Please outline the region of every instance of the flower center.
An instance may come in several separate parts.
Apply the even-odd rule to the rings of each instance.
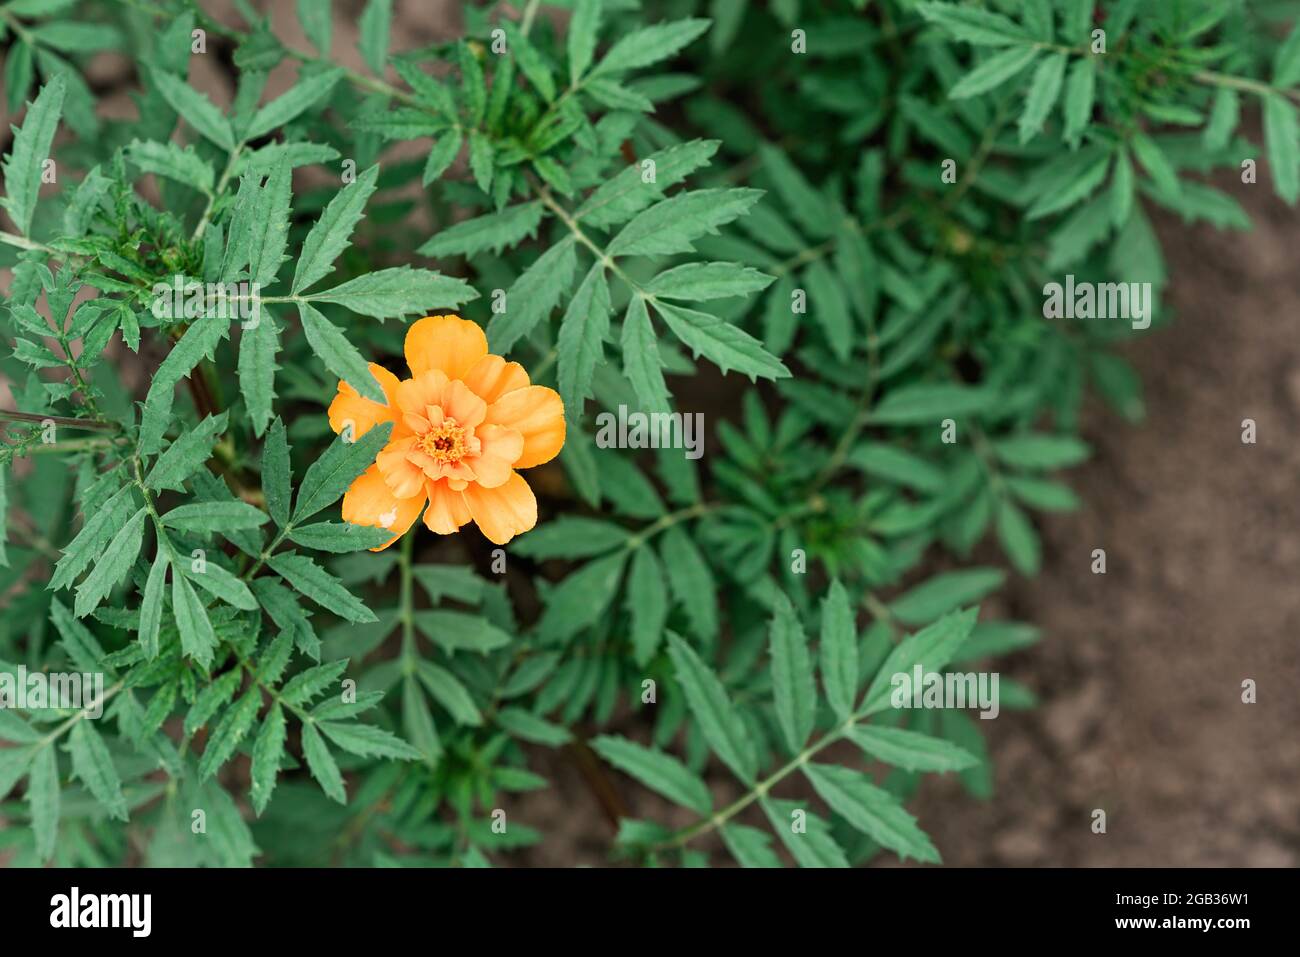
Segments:
[[[466,454],[465,430],[457,425],[453,419],[447,419],[439,426],[431,429],[419,438],[419,449],[439,463],[456,463]]]

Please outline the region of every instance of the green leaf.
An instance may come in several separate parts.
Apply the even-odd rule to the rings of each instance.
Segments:
[[[193,582],[218,599],[236,608],[249,611],[257,609],[258,603],[245,583],[219,564],[209,560],[202,567],[202,571],[187,569],[182,565],[182,570]]]
[[[1057,52],[1040,62],[1030,83],[1025,105],[1019,120],[1019,140],[1023,145],[1040,132],[1060,93],[1068,55]]]
[[[48,861],[54,854],[57,840],[60,811],[60,792],[57,760],[53,744],[48,744],[36,750],[29,773],[26,797],[34,834],[36,852],[39,860]]]
[[[83,782],[99,804],[103,806],[114,819],[128,821],[127,805],[121,787],[121,781],[108,749],[99,733],[88,720],[80,720],[74,724],[70,733],[68,746],[75,776]]]
[[[505,30],[509,48],[525,77],[548,103],[555,99],[556,90],[554,77],[545,60],[519,28],[512,21],[502,20],[499,25]]]
[[[275,321],[268,315],[263,315],[257,323],[245,329],[241,338],[238,360],[238,375],[240,388],[255,434],[259,436],[264,433],[273,413],[272,407],[275,396],[274,385],[275,374],[279,367],[275,361],[280,348],[279,336]]]
[[[364,757],[394,758],[401,760],[415,760],[421,757],[420,753],[396,736],[379,727],[357,723],[344,723],[321,721],[317,725],[331,741],[348,752]]]
[[[784,594],[779,592],[775,594],[774,615],[769,630],[769,637],[775,710],[789,753],[795,755],[801,750],[812,731],[816,713],[816,694],[812,662],[805,633],[794,609]]]
[[[996,527],[999,540],[1015,568],[1026,576],[1036,575],[1041,566],[1041,548],[1037,534],[1025,513],[1008,500],[1004,500],[999,504],[996,519]]]
[[[254,116],[244,138],[250,140],[257,139],[285,125],[329,95],[336,84],[342,78],[344,70],[333,68],[306,78],[300,78],[298,83],[284,94],[261,107]]]
[[[123,578],[134,564],[143,543],[146,510],[143,506],[134,515],[117,533],[97,561],[93,569],[77,589],[74,611],[77,617],[83,617],[94,610]]]
[[[918,663],[926,671],[938,671],[946,665],[968,637],[976,621],[978,610],[973,608],[965,611],[951,613],[906,638],[895,647],[882,663],[868,689],[861,714],[868,715],[889,707],[893,675],[911,672]]]
[[[65,80],[57,75],[43,86],[29,108],[23,123],[14,135],[13,146],[3,165],[5,196],[2,203],[22,236],[28,235],[41,184],[43,162],[48,158],[60,116],[65,93]]]
[[[563,318],[557,340],[558,360],[558,386],[567,417],[574,423],[581,418],[586,398],[592,395],[592,381],[596,367],[604,361],[603,343],[608,334],[610,321],[610,295],[603,262],[596,261],[575,294]]]
[[[377,380],[369,370],[367,361],[339,328],[331,323],[313,306],[308,302],[300,300],[297,304],[300,318],[305,335],[312,349],[328,370],[351,385],[363,396],[373,401],[386,404],[385,393]]]
[[[182,78],[160,69],[154,69],[151,73],[153,82],[163,97],[179,116],[201,135],[228,152],[234,151],[235,138],[228,120],[207,96],[191,87]]]
[[[184,432],[156,461],[145,479],[145,486],[152,491],[183,490],[185,481],[211,457],[213,445],[226,430],[228,413],[223,411],[220,415],[207,417],[191,430]]]
[[[880,442],[869,442],[856,447],[847,458],[848,464],[861,469],[869,475],[923,492],[938,493],[947,485],[948,479],[943,471],[920,457],[896,446]]]
[[[1045,470],[1069,467],[1087,460],[1090,451],[1088,445],[1074,436],[1043,434],[1022,434],[995,440],[991,444],[996,457],[1001,461],[1016,468],[1035,470]]]
[[[321,786],[326,795],[341,804],[347,804],[346,790],[338,766],[316,728],[314,722],[305,722],[302,727],[301,741],[304,755],[311,773]]]
[[[663,198],[664,190],[682,181],[694,171],[708,164],[720,145],[719,140],[693,140],[658,150],[639,163],[630,165],[593,191],[574,213],[574,218],[588,225],[603,228],[624,222],[654,202]]]
[[[275,787],[277,776],[284,759],[286,735],[286,722],[280,702],[274,702],[253,744],[250,772],[250,799],[256,814],[260,816],[268,804]]]
[[[142,454],[153,454],[159,451],[171,416],[176,385],[190,374],[203,358],[213,358],[217,344],[228,335],[229,328],[225,322],[210,319],[191,324],[182,337],[171,350],[155,372],[145,400],[140,429],[139,447]]]
[[[1160,188],[1173,195],[1178,195],[1180,188],[1177,173],[1169,159],[1155,141],[1141,132],[1133,134],[1130,143],[1134,154],[1148,173]]]
[[[654,307],[673,333],[697,356],[702,355],[718,366],[724,373],[733,370],[754,377],[776,379],[790,377],[790,372],[782,362],[765,350],[759,341],[737,326],[713,315],[655,300]]]
[[[353,230],[363,214],[366,203],[375,190],[379,165],[372,165],[346,186],[332,199],[311,229],[304,241],[297,263],[291,287],[292,294],[297,295],[304,289],[308,288],[332,271],[332,263],[348,245]],[[382,0],[372,0],[372,6],[379,4]]]
[[[1070,70],[1065,97],[1064,110],[1065,123],[1063,137],[1067,142],[1077,143],[1091,118],[1095,99],[1096,75],[1097,71],[1096,60],[1089,55],[1077,60]]]
[[[414,622],[421,633],[449,654],[462,650],[472,651],[483,654],[511,644],[512,639],[509,634],[487,621],[482,615],[447,610],[415,611]]]
[[[282,421],[277,417],[272,423],[265,442],[262,460],[262,486],[268,512],[278,526],[283,527],[289,519],[292,490],[292,479],[286,431]]]
[[[160,547],[151,568],[142,597],[138,633],[139,640],[147,658],[152,659],[157,656],[159,648],[159,636],[163,617],[166,573],[169,563],[167,551]]]
[[[1292,87],[1300,83],[1300,23],[1296,23],[1286,39],[1277,50],[1273,66],[1273,86],[1284,89]]]
[[[717,585],[709,566],[692,539],[679,524],[668,529],[661,538],[660,552],[675,599],[685,608],[692,633],[707,643],[717,637],[719,627],[717,604]]]
[[[804,277],[808,288],[808,297],[814,318],[822,330],[834,356],[842,361],[847,360],[852,350],[854,335],[853,323],[848,301],[841,286],[824,259],[819,259],[808,267]]]
[[[359,20],[360,37],[358,47],[366,63],[375,74],[383,76],[389,46],[392,12],[392,0],[369,0]]]
[[[240,743],[254,726],[261,703],[261,690],[255,687],[245,693],[243,697],[227,710],[210,735],[198,766],[200,780],[206,780],[216,773],[234,754]]]
[[[666,412],[670,411],[669,394],[663,376],[663,365],[656,334],[648,313],[644,297],[634,294],[630,299],[622,327],[621,344],[624,372],[645,412]]]
[[[565,728],[550,722],[518,707],[509,707],[501,710],[496,717],[496,724],[514,737],[533,743],[556,747],[567,743],[572,737],[571,733]]]
[[[288,537],[295,543],[315,550],[333,553],[353,552],[378,547],[391,540],[393,536],[389,529],[366,526],[360,526],[344,522],[322,522],[293,528]]]
[[[330,0],[297,0],[296,7],[298,18],[304,33],[315,48],[327,60],[330,54],[332,26],[332,12]]]
[[[995,394],[986,389],[952,384],[935,384],[918,383],[892,390],[875,406],[870,415],[870,422],[881,425],[897,425],[938,424],[945,418],[956,418],[980,413],[992,406]]]
[[[211,663],[217,642],[216,636],[205,607],[184,574],[173,568],[172,581],[172,607],[180,637],[183,653],[205,668]]]
[[[833,837],[829,823],[795,802],[767,798],[760,802],[774,830],[802,868],[846,868],[850,866],[846,856]],[[796,820],[801,820],[803,827],[797,832],[794,827]]]
[[[268,521],[268,515],[256,507],[241,501],[203,502],[177,506],[162,516],[162,523],[170,528],[199,533],[211,533],[225,530],[255,528]]]
[[[926,2],[918,5],[917,10],[929,21],[942,27],[956,39],[978,45],[1002,45],[1028,43],[1031,39],[1020,26],[1003,16],[986,10],[946,3]]]
[[[859,670],[858,663],[857,635],[853,611],[846,590],[838,580],[833,580],[822,604],[819,656],[822,679],[828,703],[839,718],[847,718],[853,709],[857,694]]]
[[[737,263],[718,262],[684,264],[661,273],[645,285],[645,291],[650,295],[668,298],[700,301],[739,296],[746,296],[766,288],[775,278]]]
[[[454,224],[438,233],[416,251],[420,255],[438,257],[458,254],[472,256],[489,249],[498,254],[504,249],[534,236],[543,214],[543,207],[540,201],[532,201],[509,206],[503,210]]]
[[[1268,163],[1275,191],[1280,198],[1289,205],[1294,205],[1300,196],[1300,131],[1295,108],[1284,98],[1271,94],[1264,97],[1264,128]]]
[[[459,153],[463,142],[463,136],[459,128],[453,128],[438,137],[433,148],[429,152],[422,175],[422,185],[427,186],[434,182],[448,169]]]
[[[803,769],[818,794],[839,815],[882,846],[893,851],[904,859],[911,857],[921,862],[940,863],[940,856],[926,835],[917,825],[915,820],[890,793],[872,784],[866,776],[848,768],[825,765],[809,764]]]
[[[811,185],[793,162],[779,149],[766,142],[758,148],[764,171],[768,174],[777,193],[782,199],[791,215],[812,237],[823,238],[829,236],[842,216],[837,214],[825,196]]]
[[[602,519],[571,515],[562,515],[555,519],[539,526],[512,546],[512,551],[522,556],[540,560],[561,558],[572,559],[591,557],[629,544],[631,533],[624,527]]]
[[[858,725],[848,731],[848,737],[868,754],[884,762],[908,771],[929,772],[959,771],[978,764],[979,760],[967,751],[950,742],[913,731],[891,727]]]
[[[591,64],[595,50],[602,9],[602,0],[575,0],[567,40],[567,49],[570,73],[570,85],[576,87],[579,80]]]
[[[443,275],[431,270],[399,266],[367,273],[330,289],[309,294],[305,298],[315,301],[334,303],[343,306],[356,313],[383,320],[389,318],[405,319],[407,315],[424,313],[446,308],[453,308],[478,296],[477,292],[462,279]]]
[[[668,636],[669,654],[691,711],[702,733],[714,752],[745,784],[752,784],[757,770],[757,758],[754,752],[753,742],[740,715],[717,677],[684,640],[670,632]]]
[[[392,429],[391,423],[380,423],[350,443],[342,437],[336,439],[308,469],[299,488],[296,507],[293,514],[293,523],[298,524],[338,500],[360,474],[366,470],[387,442]]]
[[[499,355],[508,352],[520,339],[529,334],[542,318],[548,315],[571,285],[577,261],[575,243],[571,235],[548,249],[529,266],[514,283],[507,296],[507,312],[491,316],[487,330],[491,350]]]
[[[566,577],[550,591],[544,613],[537,627],[540,634],[552,641],[566,641],[596,622],[613,601],[627,556],[626,550],[620,550],[589,563]]]
[[[779,858],[772,849],[770,837],[764,832],[756,828],[732,822],[718,829],[728,850],[743,867],[765,869],[778,868],[782,866]]]
[[[205,193],[211,193],[215,180],[215,174],[211,166],[191,147],[183,147],[173,142],[142,141],[137,139],[131,142],[124,150],[127,159],[144,172],[166,177]]]
[[[979,95],[997,87],[1019,74],[1038,57],[1038,50],[1034,47],[1017,47],[994,54],[985,59],[974,69],[967,74],[949,90],[949,98],[954,99],[965,99]]]
[[[1222,150],[1229,142],[1238,125],[1240,113],[1240,100],[1237,91],[1224,87],[1216,91],[1211,113],[1203,135],[1203,142],[1206,148],[1212,150]]]
[[[717,235],[719,227],[743,215],[762,195],[762,191],[748,188],[720,188],[687,191],[661,201],[636,215],[607,246],[609,256],[670,255],[695,251],[694,241],[706,235]]]
[[[631,620],[631,637],[634,657],[638,665],[644,666],[655,656],[661,642],[668,613],[668,594],[662,566],[652,549],[642,546],[635,551],[629,576],[626,597],[626,607]]]
[[[684,19],[671,22],[656,24],[636,30],[621,37],[592,71],[592,77],[645,67],[669,58],[686,46],[708,29],[710,21],[706,19]]]
[[[494,162],[495,152],[491,139],[480,131],[471,130],[469,140],[469,164],[471,172],[478,187],[486,193],[490,191],[494,172]]]
[[[482,715],[469,692],[461,682],[450,672],[426,660],[419,660],[417,675],[432,697],[448,711],[457,724],[475,726],[481,725],[483,721]]]
[[[999,568],[968,568],[936,575],[904,593],[889,605],[890,613],[904,625],[920,625],[929,623],[956,609],[980,600],[1003,585],[1006,574]]]
[[[679,805],[688,808],[704,818],[712,812],[711,796],[704,781],[675,757],[653,748],[648,748],[625,738],[609,735],[601,735],[590,740],[591,747],[607,761],[653,790]]]
[[[372,622],[378,620],[373,612],[349,592],[343,584],[307,557],[294,554],[283,554],[271,557],[266,563],[295,589],[319,605],[348,621],[356,623]]]

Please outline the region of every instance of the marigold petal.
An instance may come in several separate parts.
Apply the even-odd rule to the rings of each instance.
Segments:
[[[522,453],[524,444],[522,435],[516,431],[502,426],[484,425],[475,432],[480,444],[480,454],[463,460],[473,471],[475,481],[486,488],[495,488],[505,483],[512,473],[512,467]]]
[[[438,406],[448,379],[444,372],[435,369],[423,372],[410,379],[402,380],[394,391],[394,403],[402,413],[427,418],[427,409],[431,406]]]
[[[376,363],[370,363],[368,367],[380,384],[387,398],[387,404],[382,404],[361,396],[353,386],[343,380],[339,382],[337,394],[328,409],[329,424],[336,434],[342,434],[347,426],[352,425],[352,440],[358,439],[376,425],[388,421],[397,421],[395,397],[399,382],[396,376]]]
[[[512,473],[509,479],[499,487],[488,489],[479,484],[471,484],[463,491],[463,498],[473,519],[485,536],[495,544],[504,545],[516,535],[527,531],[536,525],[537,505],[533,492],[524,479],[517,473]]]
[[[505,426],[520,433],[524,440],[524,449],[513,467],[520,469],[532,467],[548,461],[558,454],[564,443],[566,428],[563,403],[557,392],[544,386],[529,386],[505,394],[488,408],[485,423]]]
[[[453,534],[473,519],[460,491],[452,491],[446,480],[426,482],[426,490],[429,500],[429,505],[424,515],[424,522],[431,531],[440,534]]]
[[[445,416],[454,419],[460,427],[471,429],[480,424],[486,415],[487,403],[459,380],[453,380],[444,385],[439,404]]]
[[[342,519],[352,524],[386,528],[392,532],[394,537],[384,544],[370,550],[379,551],[389,546],[408,530],[418,517],[426,501],[425,495],[421,494],[408,498],[399,498],[394,495],[376,465],[372,465],[354,481],[344,496],[342,506]]]
[[[450,379],[462,379],[469,371],[488,351],[486,335],[476,323],[452,315],[426,316],[411,325],[405,339],[405,355],[412,374],[416,376],[433,369],[442,370]]]
[[[523,366],[516,362],[508,362],[499,355],[489,354],[481,358],[468,372],[463,378],[466,385],[489,405],[495,402],[506,393],[526,387],[531,383],[529,377]]]
[[[411,437],[390,443],[376,456],[376,465],[385,482],[397,498],[408,498],[418,494],[423,488],[426,476],[419,464],[411,461],[412,452],[416,452],[416,438]]]

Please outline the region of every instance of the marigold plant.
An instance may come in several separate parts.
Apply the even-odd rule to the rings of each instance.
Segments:
[[[978,707],[925,697],[921,685],[1001,676],[983,716],[1035,706],[1010,657],[1039,640],[1034,624],[1000,618],[988,600],[1008,578],[1079,557],[1045,554],[1035,523],[1078,502],[1058,473],[1090,455],[1077,421],[1090,392],[1137,422],[1144,400],[1123,344],[1175,321],[1159,295],[1168,279],[1152,211],[1238,230],[1250,221],[1206,174],[1229,169],[1291,206],[1300,194],[1300,38],[1290,3],[1017,0],[532,1],[459,5],[434,43],[410,27],[415,0],[366,0],[352,45],[334,25],[344,3],[242,0],[218,14],[203,1],[11,0],[0,4],[4,97],[14,131],[3,146],[0,505],[7,531],[0,552],[0,861],[20,865],[438,865],[526,864],[566,813],[618,863],[852,866],[887,856],[935,863],[942,855],[906,803],[931,775],[955,774],[973,800],[992,797],[994,777]],[[1045,290],[1123,284],[1151,292],[1137,315],[1104,319],[1044,311]]]

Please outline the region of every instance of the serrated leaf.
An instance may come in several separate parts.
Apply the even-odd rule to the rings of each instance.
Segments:
[[[512,205],[503,210],[457,223],[435,235],[417,250],[417,254],[433,257],[455,255],[471,256],[489,249],[497,253],[535,235],[543,213],[543,206],[539,200]]]
[[[309,722],[303,724],[301,741],[303,750],[310,772],[321,786],[326,795],[341,804],[347,804],[346,790],[337,764],[313,723]]]
[[[720,145],[719,140],[694,140],[657,150],[640,163],[630,165],[593,191],[574,213],[575,219],[592,226],[603,228],[623,222],[663,197],[665,189],[682,181],[691,173],[707,164]]]
[[[713,362],[724,372],[735,370],[750,376],[776,379],[790,377],[790,372],[782,362],[765,350],[759,341],[734,324],[713,315],[656,300],[653,306],[675,335],[697,356],[701,355]]]
[[[616,73],[648,66],[671,57],[707,30],[710,24],[708,19],[687,19],[655,24],[634,31],[621,37],[591,72],[593,77],[605,74]]]
[[[287,124],[328,95],[343,75],[342,69],[333,68],[304,79],[300,77],[298,83],[285,93],[258,109],[244,137],[249,140],[257,139]]]
[[[458,724],[474,726],[482,725],[482,716],[472,697],[460,680],[447,670],[422,659],[418,664],[417,675],[432,697],[447,710]]]
[[[579,80],[591,64],[595,49],[601,14],[602,0],[575,0],[573,16],[570,20],[566,46],[569,61],[570,85],[577,86]]]
[[[255,687],[245,693],[243,697],[227,710],[210,735],[199,763],[198,769],[201,780],[210,778],[233,756],[238,746],[254,725],[261,702],[261,690]]]
[[[644,286],[645,290],[650,295],[668,298],[701,301],[738,296],[746,296],[766,288],[775,278],[738,263],[720,262],[684,264],[661,273]]]
[[[39,860],[46,861],[53,857],[57,840],[60,811],[60,793],[57,760],[53,744],[49,744],[36,750],[28,777],[26,797],[34,835],[36,852]]]
[[[344,619],[356,623],[372,622],[377,620],[376,616],[339,581],[306,556],[290,554],[272,556],[266,563],[297,590],[316,603]]]
[[[1300,196],[1300,129],[1295,108],[1285,99],[1276,95],[1268,95],[1263,98],[1264,104],[1264,127],[1268,166],[1276,194],[1289,205],[1294,205]]]
[[[527,335],[559,302],[570,286],[577,262],[575,241],[570,235],[551,247],[531,264],[514,283],[507,296],[507,312],[500,314],[494,314],[488,324],[487,332],[491,350],[498,354],[505,354],[522,338]]]
[[[608,335],[610,319],[610,295],[603,262],[597,261],[593,265],[574,296],[563,318],[557,340],[558,360],[558,386],[567,417],[575,422],[581,418],[586,398],[592,395],[592,381],[596,367],[604,361],[604,341]]]
[[[126,801],[122,792],[120,778],[109,751],[98,731],[86,720],[79,720],[72,726],[68,744],[75,776],[83,782],[99,804],[103,806],[113,818],[123,821],[128,819]]]
[[[317,726],[334,743],[348,752],[364,757],[394,758],[401,760],[415,760],[421,757],[420,753],[399,738],[379,727],[357,723],[345,723],[320,721]]]
[[[332,271],[332,264],[349,243],[353,230],[363,215],[366,203],[375,190],[379,165],[372,165],[346,186],[332,199],[311,229],[302,246],[291,287],[291,293],[296,296],[304,289],[308,288]],[[382,1],[372,0],[372,6]]]
[[[839,718],[847,718],[852,711],[857,695],[859,669],[856,627],[847,592],[838,580],[833,580],[822,604],[819,656],[822,679],[828,703]]]
[[[134,140],[124,150],[127,159],[143,171],[168,178],[206,193],[211,192],[215,181],[215,174],[212,168],[192,147],[184,148],[172,141],[164,142]]]
[[[952,611],[980,600],[1003,585],[1006,574],[999,568],[969,568],[939,574],[910,589],[889,604],[890,613],[899,621],[906,625],[920,625],[929,623]]]
[[[141,454],[153,454],[159,451],[170,419],[176,385],[183,379],[189,376],[202,359],[212,357],[219,342],[228,335],[228,325],[223,321],[210,319],[192,323],[155,372],[146,397],[141,422],[139,443]]]
[[[312,350],[330,372],[349,383],[363,396],[373,401],[386,404],[386,399],[384,391],[369,369],[367,361],[343,333],[308,302],[300,300],[297,304],[302,327]]]
[[[1038,50],[1034,47],[1017,47],[1012,49],[1001,51],[985,59],[949,90],[949,98],[957,100],[977,96],[1001,85],[1019,74],[1038,57]]]
[[[1025,105],[1019,120],[1018,131],[1020,143],[1026,143],[1040,132],[1060,93],[1067,61],[1067,54],[1057,52],[1040,62],[1030,83]]]
[[[513,553],[539,560],[562,558],[571,559],[591,557],[628,544],[631,534],[625,527],[602,519],[571,515],[562,515],[556,519],[541,525],[511,547]]]
[[[712,800],[705,782],[675,757],[655,749],[646,747],[625,738],[609,735],[602,735],[590,740],[591,747],[607,761],[653,790],[679,805],[687,808],[706,818],[712,811]]]
[[[182,650],[185,655],[192,658],[203,667],[207,667],[211,662],[218,641],[204,605],[185,576],[173,568],[172,581],[172,607],[180,637]]]
[[[268,315],[263,315],[257,323],[245,329],[241,338],[238,360],[238,376],[240,388],[256,436],[263,434],[273,414],[274,388],[275,374],[279,367],[276,362],[280,341],[275,321]]]
[[[890,793],[872,784],[866,776],[848,768],[827,765],[809,764],[804,767],[804,772],[817,792],[833,810],[880,845],[894,851],[901,858],[911,857],[921,862],[940,863],[940,855],[915,820]]]
[[[145,486],[152,491],[183,490],[185,481],[211,457],[213,445],[225,431],[228,413],[224,412],[219,415],[207,417],[191,430],[186,431],[158,457],[145,479]]]
[[[353,552],[377,547],[389,541],[393,536],[387,529],[356,525],[345,522],[321,522],[292,529],[288,536],[293,542],[315,550],[333,553]]]
[[[668,591],[662,567],[653,550],[642,546],[635,551],[629,576],[626,597],[626,605],[631,621],[631,638],[634,657],[638,664],[644,666],[654,657],[661,643],[668,614]]]
[[[958,746],[942,739],[904,729],[880,726],[858,725],[848,731],[848,737],[871,756],[892,765],[909,771],[928,772],[959,771],[979,763],[976,757]]]
[[[369,0],[358,22],[360,33],[358,47],[366,63],[375,74],[383,75],[389,47],[392,15],[392,0]]]
[[[83,617],[93,611],[109,594],[133,566],[143,544],[146,509],[142,506],[125,525],[121,527],[96,562],[94,568],[77,589],[74,611],[77,617]]]
[[[386,443],[392,430],[392,423],[380,423],[352,442],[347,442],[341,437],[332,442],[326,450],[308,469],[299,488],[297,504],[293,514],[293,522],[300,523],[339,499],[359,475],[366,470]]]
[[[596,622],[609,606],[615,596],[627,556],[626,551],[621,549],[611,554],[591,562],[569,575],[552,589],[547,599],[546,608],[537,627],[540,634],[553,641],[566,641]]]
[[[745,188],[689,190],[661,201],[635,216],[607,246],[609,256],[668,255],[695,251],[694,241],[706,235],[717,235],[719,227],[744,214],[762,195],[762,191]]]
[[[284,757],[286,734],[286,723],[280,702],[274,702],[264,721],[252,748],[250,799],[256,814],[260,816],[269,802],[276,783],[276,779]]]
[[[179,116],[200,134],[228,152],[233,151],[235,144],[235,138],[228,120],[207,96],[187,84],[184,79],[160,69],[154,69],[151,74],[153,82],[163,97]]]
[[[225,502],[206,502],[181,505],[162,515],[162,523],[170,528],[199,533],[210,533],[225,530],[256,528],[268,520],[268,514],[245,502],[232,500]]]
[[[958,40],[979,45],[1000,45],[1028,43],[1031,39],[1021,27],[1000,14],[968,6],[960,6],[950,3],[926,2],[918,5],[916,9],[930,22],[938,24]]]
[[[867,691],[861,713],[868,716],[889,706],[893,675],[910,672],[919,663],[925,671],[935,672],[941,670],[952,658],[968,637],[976,621],[978,610],[973,608],[960,612],[953,612],[904,639],[889,654],[878,670]]]
[[[1077,143],[1091,117],[1094,105],[1097,67],[1095,58],[1087,56],[1078,60],[1070,69],[1064,104],[1064,113],[1065,121],[1063,137],[1067,142]]]
[[[60,117],[66,89],[63,77],[57,75],[43,86],[29,108],[23,123],[14,135],[13,146],[3,165],[5,193],[3,203],[21,235],[28,235],[41,184],[42,165],[48,157]]]
[[[165,582],[169,560],[166,550],[160,547],[151,568],[142,596],[138,632],[138,637],[147,658],[152,659],[157,656],[159,648],[159,637],[164,610]]]
[[[677,677],[681,684],[691,712],[709,745],[722,761],[746,784],[752,783],[757,770],[757,760],[752,741],[740,716],[719,679],[686,642],[670,631],[668,635],[669,651]]]
[[[663,376],[663,364],[656,335],[643,296],[633,295],[630,299],[623,323],[620,343],[623,357],[623,371],[634,390],[644,412],[666,412],[670,411],[669,394]]]
[[[1041,566],[1041,548],[1037,534],[1026,514],[1007,499],[999,504],[996,519],[996,527],[999,540],[1015,568],[1026,576],[1036,575]]]
[[[790,602],[782,592],[774,595],[774,615],[769,627],[769,642],[775,710],[789,753],[795,755],[802,749],[813,729],[816,711],[816,694],[811,656],[809,652],[806,635]]]
[[[389,318],[405,319],[410,314],[432,313],[440,309],[453,308],[478,297],[478,293],[463,280],[430,270],[401,266],[371,272],[329,289],[309,294],[304,298],[314,301],[338,304],[356,313],[383,320]]]

